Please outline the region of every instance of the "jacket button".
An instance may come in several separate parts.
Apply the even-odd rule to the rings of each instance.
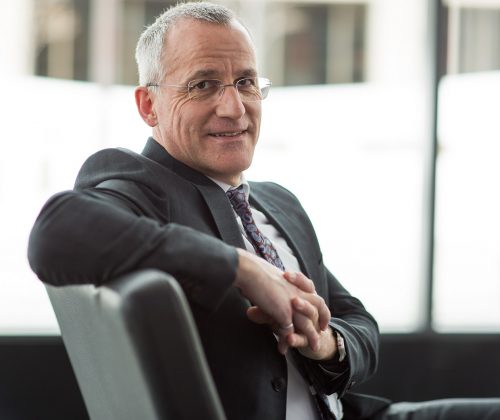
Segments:
[[[280,377],[276,378],[275,378],[271,381],[272,387],[275,390],[273,391],[279,392],[283,391],[286,387],[286,381],[284,378]]]

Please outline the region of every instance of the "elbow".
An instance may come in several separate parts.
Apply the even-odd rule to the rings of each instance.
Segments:
[[[66,207],[74,194],[71,190],[56,195],[49,199],[41,211],[35,222],[30,234],[28,242],[27,256],[30,267],[42,282],[57,285],[65,283],[60,274],[66,271],[71,264],[67,254],[68,250],[68,242],[66,237],[70,231],[65,220],[67,220],[61,212],[67,213],[72,210]]]

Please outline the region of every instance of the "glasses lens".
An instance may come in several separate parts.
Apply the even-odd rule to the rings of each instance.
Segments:
[[[258,77],[260,78],[254,78],[253,80],[254,94],[250,99],[250,96],[248,100],[262,100],[266,98],[268,94],[271,84],[270,80],[266,78],[262,78]]]
[[[213,96],[218,92],[220,87],[223,84],[218,80],[194,80],[188,84],[188,91],[190,99],[194,99],[199,100],[207,99]]]
[[[272,82],[265,78],[243,78],[238,80],[234,83],[234,87],[238,90],[241,100],[246,102],[259,101],[266,98]],[[203,100],[216,98],[222,94],[224,88],[232,85],[224,85],[221,81],[213,79],[199,79],[193,81],[188,84],[188,90],[189,98],[195,100]]]
[[[262,99],[262,94],[258,84],[258,78],[244,78],[236,81],[235,86],[239,92],[240,96],[243,101],[258,101]]]
[[[270,80],[266,78],[258,78],[258,84],[260,89],[261,95],[261,99],[265,99],[267,96],[269,92],[270,88],[272,84]]]

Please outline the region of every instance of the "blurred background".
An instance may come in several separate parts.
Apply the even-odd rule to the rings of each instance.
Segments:
[[[378,320],[387,344],[397,334],[399,342],[425,335],[435,341],[454,334],[497,339],[500,328],[500,38],[500,0],[301,0],[219,0],[237,12],[252,32],[257,47],[260,73],[273,81],[273,88],[263,104],[263,125],[255,160],[246,177],[252,180],[276,180],[298,195],[316,227],[327,266],[353,294],[359,297]],[[1,150],[0,159],[0,333],[5,343],[26,343],[29,337],[52,346],[59,330],[44,288],[29,268],[26,257],[27,236],[39,210],[50,195],[70,187],[84,159],[101,148],[120,146],[140,151],[150,131],[135,110],[133,92],[137,79],[134,52],[136,41],[145,26],[176,0],[18,0],[0,3]],[[317,204],[320,193],[325,203]]]

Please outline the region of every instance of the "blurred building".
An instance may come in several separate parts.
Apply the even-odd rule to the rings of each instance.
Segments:
[[[418,75],[426,54],[420,47],[426,14],[426,2],[411,0],[325,0],[321,1],[247,0],[218,1],[237,11],[249,26],[256,40],[263,72],[273,79],[275,85],[301,85],[362,82],[412,78],[412,74]],[[29,74],[75,80],[131,85],[136,84],[136,73],[133,53],[136,41],[143,27],[176,1],[170,0],[20,0],[14,3],[2,5],[3,41],[2,49],[10,59],[3,66]],[[500,67],[500,2],[496,0],[448,0],[449,41],[448,70],[453,73],[496,70]]]

